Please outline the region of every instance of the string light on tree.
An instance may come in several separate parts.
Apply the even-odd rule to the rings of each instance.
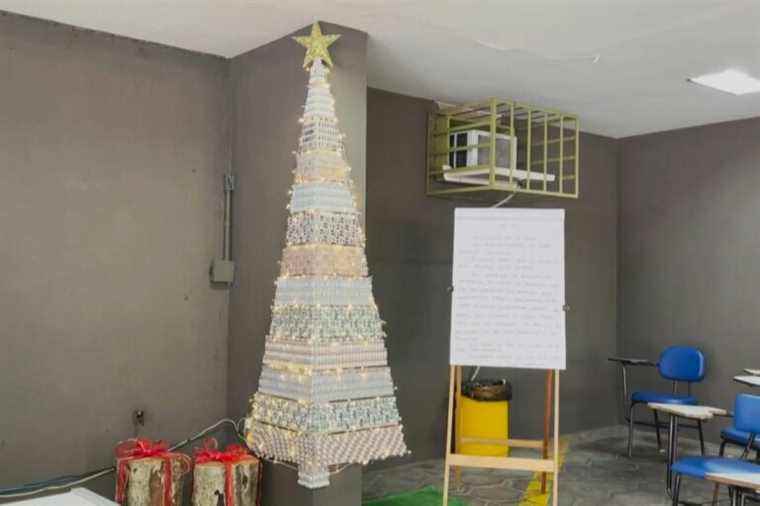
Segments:
[[[303,115],[290,201],[286,240],[277,281],[270,332],[267,336],[259,389],[252,398],[250,416],[246,419],[247,441],[253,452],[277,462],[289,462],[298,467],[299,483],[309,488],[328,486],[330,471],[340,465],[361,464],[407,453],[386,351],[381,319],[374,301],[364,248],[365,240],[353,194],[343,141],[335,111],[335,103],[327,79],[332,62],[327,48],[338,39],[339,35],[324,35],[316,22],[309,36],[294,38],[307,49],[303,66],[309,70],[309,81]]]

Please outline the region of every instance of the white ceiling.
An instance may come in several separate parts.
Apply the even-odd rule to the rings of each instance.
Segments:
[[[583,130],[617,137],[760,115],[760,93],[738,97],[686,83],[686,77],[737,67],[760,77],[760,0],[269,0],[0,0],[0,9],[223,56],[231,57],[283,36],[318,19],[360,29],[369,33],[369,84],[373,87],[450,102],[470,101],[495,95],[579,113]]]

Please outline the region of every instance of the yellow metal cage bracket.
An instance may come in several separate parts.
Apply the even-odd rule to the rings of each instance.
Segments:
[[[578,116],[560,111],[533,106],[513,101],[494,99],[471,104],[442,107],[430,114],[428,130],[426,195],[444,197],[461,197],[492,202],[503,199],[504,191],[521,197],[540,196],[579,198],[579,150],[580,132]]]

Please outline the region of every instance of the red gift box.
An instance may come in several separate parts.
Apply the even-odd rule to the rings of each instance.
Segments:
[[[204,441],[203,446],[195,450],[195,463],[196,467],[193,503],[197,505],[201,502],[197,496],[197,488],[199,484],[199,469],[206,465],[224,466],[224,488],[225,506],[247,506],[255,496],[255,504],[260,504],[261,485],[261,465],[259,460],[254,456],[242,445],[229,445],[225,451],[218,450],[218,442],[213,438],[209,438]],[[255,481],[255,490],[251,491],[252,483],[247,484],[247,494],[245,494],[249,501],[242,505],[237,505],[235,499],[238,494],[242,494],[243,491],[235,488],[243,486],[235,482],[235,468],[242,465],[254,468],[248,471],[256,476],[248,476]]]
[[[119,504],[129,506],[178,506],[181,502],[182,491],[181,482],[182,476],[192,469],[192,461],[188,456],[180,453],[170,452],[165,442],[139,438],[134,438],[119,443],[115,449],[117,473],[116,490],[115,499]],[[145,467],[150,476],[143,485],[148,489],[129,494],[129,486],[141,486],[141,483],[130,483],[130,477],[139,472],[141,467]],[[141,500],[134,500],[142,504],[132,504],[128,502],[130,496],[145,498]],[[160,484],[160,489],[156,489],[157,477]],[[147,465],[140,467],[140,463]]]

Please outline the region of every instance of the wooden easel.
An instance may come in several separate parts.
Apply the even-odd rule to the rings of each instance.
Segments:
[[[444,470],[443,506],[448,506],[450,471],[452,467],[458,472],[462,467],[500,469],[542,472],[542,494],[546,491],[547,474],[553,474],[552,487],[552,506],[558,506],[559,440],[559,370],[547,370],[544,421],[544,436],[543,440],[474,438],[462,437],[457,430],[455,451],[459,449],[463,443],[486,444],[536,449],[541,451],[541,458],[521,458],[465,455],[452,452],[452,432],[455,415],[458,428],[462,426],[460,414],[461,404],[462,367],[453,365],[450,368],[450,379],[446,447]],[[551,428],[552,404],[554,405],[553,448],[552,458],[549,458],[549,445]]]

